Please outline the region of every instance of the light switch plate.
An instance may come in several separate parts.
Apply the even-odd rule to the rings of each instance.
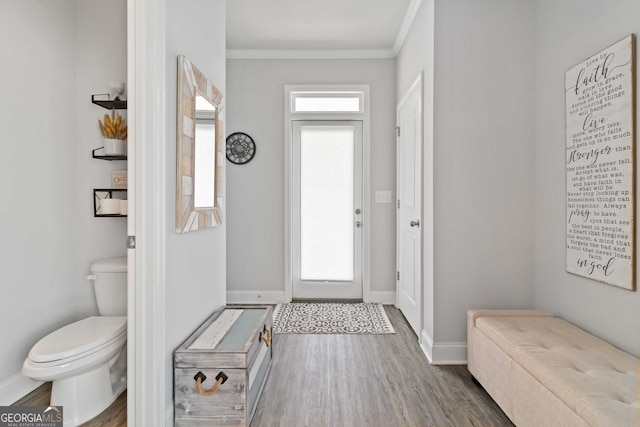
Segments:
[[[392,198],[391,200],[392,195],[391,191],[376,191],[375,194],[375,202],[378,203],[392,203]]]

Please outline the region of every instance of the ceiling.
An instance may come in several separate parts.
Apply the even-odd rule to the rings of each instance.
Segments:
[[[226,7],[226,23],[227,49],[378,49],[392,49],[409,7],[416,0],[229,0]]]

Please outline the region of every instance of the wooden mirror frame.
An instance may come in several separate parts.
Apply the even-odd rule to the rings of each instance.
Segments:
[[[184,56],[178,56],[178,63],[177,128],[177,170],[176,193],[176,233],[182,233],[214,227],[222,224],[222,210],[220,206],[223,197],[224,155],[223,118],[223,94]],[[216,109],[216,129],[215,165],[215,199],[213,208],[194,208],[194,171],[195,161],[196,95],[204,96]]]

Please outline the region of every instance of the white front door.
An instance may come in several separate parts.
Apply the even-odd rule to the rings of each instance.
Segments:
[[[362,286],[363,199],[362,184],[362,121],[292,121],[292,134],[293,179],[292,186],[292,266],[294,299],[362,299]]]
[[[410,90],[397,107],[397,121],[399,132],[397,143],[397,201],[398,205],[397,226],[397,260],[398,274],[397,299],[399,308],[417,335],[420,336],[422,307],[422,272],[421,263],[422,235],[421,231],[422,211],[422,115],[421,100],[422,88],[420,79]]]

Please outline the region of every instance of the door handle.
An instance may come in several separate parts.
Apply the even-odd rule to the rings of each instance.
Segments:
[[[355,227],[358,228],[360,228],[362,224],[361,223],[360,221],[356,221],[355,223]]]
[[[410,226],[413,227],[419,228],[420,226],[420,222],[419,220],[415,220],[410,222]]]

